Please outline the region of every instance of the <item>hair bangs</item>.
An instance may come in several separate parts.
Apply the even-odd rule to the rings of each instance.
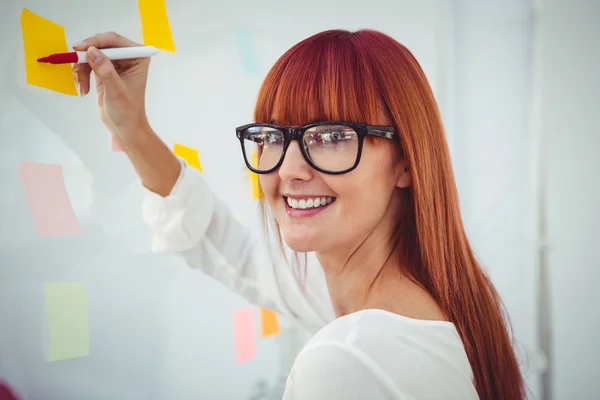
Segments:
[[[356,41],[353,33],[346,31],[328,31],[300,42],[285,53],[276,63],[266,77],[258,95],[254,115],[255,122],[264,123],[273,123],[288,126],[299,126],[322,121],[337,121],[378,124],[381,117],[382,101],[372,69],[367,57],[361,54],[360,42]]]

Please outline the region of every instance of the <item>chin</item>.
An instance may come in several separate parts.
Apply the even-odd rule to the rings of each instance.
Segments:
[[[302,253],[313,252],[319,250],[316,238],[312,239],[305,235],[289,234],[282,232],[282,236],[284,241],[289,248],[293,251]]]

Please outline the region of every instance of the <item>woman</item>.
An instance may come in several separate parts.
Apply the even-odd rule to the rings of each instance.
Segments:
[[[417,61],[405,47],[386,35],[369,29],[356,32],[333,30],[314,35],[289,49],[269,72],[260,91],[255,110],[255,123],[236,128],[248,168],[258,173],[267,213],[273,216],[277,233],[294,252],[315,252],[326,279],[313,274],[297,280],[278,252],[261,252],[259,242],[237,224],[226,206],[211,192],[199,174],[178,160],[155,134],[146,119],[144,100],[149,61],[145,59],[110,62],[96,48],[137,45],[115,33],[99,34],[74,46],[74,50],[87,50],[90,64],[73,66],[82,95],[89,93],[90,71],[94,70],[101,118],[126,152],[146,188],[144,219],[154,231],[154,250],[180,252],[191,267],[200,268],[251,301],[292,317],[316,333],[296,359],[286,385],[285,399],[525,399],[523,382],[511,344],[496,291],[476,261],[463,228],[447,144],[433,93]]]

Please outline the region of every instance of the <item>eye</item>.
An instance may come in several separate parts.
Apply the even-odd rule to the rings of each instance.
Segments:
[[[332,130],[328,129],[321,132],[319,134],[321,141],[331,143],[336,143],[344,140],[348,138],[344,131],[336,130]]]

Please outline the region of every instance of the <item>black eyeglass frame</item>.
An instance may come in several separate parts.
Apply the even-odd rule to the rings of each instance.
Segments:
[[[333,175],[338,175],[347,173],[355,169],[358,165],[361,158],[364,139],[367,136],[372,136],[394,140],[398,140],[398,136],[395,127],[390,126],[372,125],[357,123],[337,121],[323,121],[297,127],[288,127],[275,124],[253,123],[240,126],[236,128],[236,135],[240,142],[245,163],[248,169],[257,174],[267,174],[279,169],[284,160],[289,144],[293,141],[298,142],[302,154],[307,163],[314,169],[322,173]],[[358,147],[356,160],[353,166],[347,169],[340,171],[330,171],[319,168],[311,159],[304,144],[303,138],[306,131],[311,128],[324,125],[340,125],[352,128],[358,134]],[[253,168],[248,160],[244,144],[244,132],[253,127],[266,127],[280,130],[284,136],[284,141],[283,150],[280,159],[273,168],[263,171],[257,170]]]

